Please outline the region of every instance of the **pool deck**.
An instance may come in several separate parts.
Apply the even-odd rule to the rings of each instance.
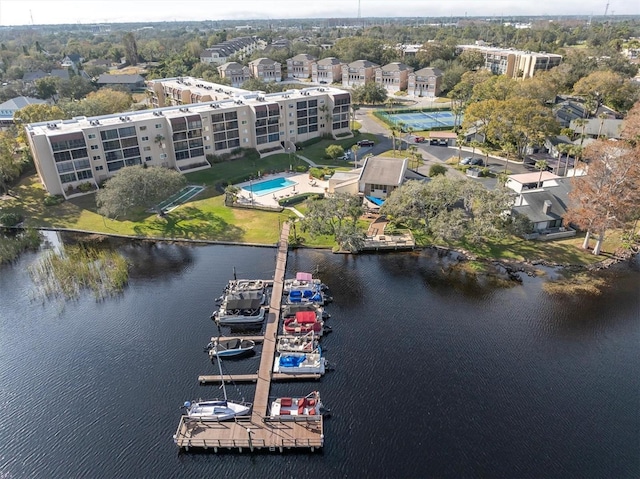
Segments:
[[[314,193],[324,193],[326,187],[328,187],[328,181],[324,181],[315,179],[310,179],[308,173],[279,173],[271,175],[265,175],[254,181],[242,183],[235,185],[242,189],[237,196],[240,203],[248,203],[252,201],[256,204],[267,206],[279,206],[278,200],[288,197],[295,196],[296,194],[313,192]],[[271,194],[260,196],[254,195],[247,189],[251,184],[269,180],[277,177],[283,177],[297,184],[291,186],[285,187]]]

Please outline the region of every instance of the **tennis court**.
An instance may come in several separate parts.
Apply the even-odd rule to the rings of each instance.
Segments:
[[[454,124],[454,116],[452,112],[448,111],[434,111],[430,112],[419,112],[397,113],[391,114],[381,113],[389,122],[398,125],[402,124],[403,129],[410,127],[415,131],[428,130],[435,128],[453,128]]]
[[[185,203],[205,189],[201,186],[187,186],[157,205],[155,211],[160,211],[167,213],[171,211],[181,205]]]

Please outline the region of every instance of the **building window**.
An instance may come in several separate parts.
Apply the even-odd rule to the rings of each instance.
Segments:
[[[101,159],[101,156],[99,155],[95,155],[97,156],[93,156],[93,160],[96,161]]]
[[[91,145],[91,150],[97,150],[99,148],[98,145]]]
[[[101,171],[105,168],[101,165],[100,166],[96,166],[95,169],[97,171]]]
[[[155,124],[155,128],[158,129],[162,128],[162,124]]]
[[[147,141],[149,140],[148,136],[145,136],[140,139],[143,141]]]
[[[151,161],[152,159],[152,157],[151,156],[147,156],[146,158],[145,156],[145,161]]]
[[[90,139],[94,139],[96,138],[96,134],[89,134],[88,137]]]
[[[150,151],[151,147],[149,146],[144,146],[143,151]]]
[[[167,154],[164,153],[160,155],[161,160],[162,159],[166,159],[167,158]]]
[[[144,131],[148,128],[146,126],[140,126],[140,131]]]

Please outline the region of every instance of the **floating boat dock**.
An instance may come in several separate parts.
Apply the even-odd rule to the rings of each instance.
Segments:
[[[234,421],[201,421],[190,419],[186,416],[181,417],[174,439],[178,447],[184,450],[196,449],[227,450],[243,451],[265,450],[282,452],[286,449],[303,449],[314,451],[323,447],[324,443],[323,420],[322,416],[314,416],[297,420],[275,420],[267,417],[271,380],[318,379],[319,375],[313,374],[297,375],[272,373],[276,349],[276,342],[280,320],[287,256],[290,224],[288,222],[283,225],[279,242],[273,287],[264,336],[260,337],[263,342],[260,364],[257,374],[243,375],[223,375],[224,380],[243,381],[256,381],[252,415],[244,417],[236,417]],[[221,381],[220,374],[211,376],[201,376],[197,379],[202,383]]]

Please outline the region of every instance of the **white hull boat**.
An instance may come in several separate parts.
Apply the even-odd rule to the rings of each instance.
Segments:
[[[223,421],[230,420],[238,416],[244,416],[249,414],[251,410],[251,405],[247,403],[236,403],[225,400],[212,400],[208,401],[192,402],[187,401],[184,405],[187,411],[186,415],[191,419],[203,421]]]
[[[211,341],[207,347],[210,357],[214,358],[214,357],[218,356],[221,358],[238,357],[243,356],[252,352],[255,346],[255,341],[241,338],[226,338],[224,339],[215,339]]]
[[[257,309],[235,310],[228,310],[221,307],[219,310],[213,313],[212,318],[220,325],[247,325],[260,324],[264,321],[266,308],[260,307]]]
[[[304,336],[286,335],[279,336],[277,341],[276,348],[277,352],[312,352],[318,348],[318,337],[312,332]]]
[[[310,353],[288,352],[277,353],[275,358],[273,371],[276,373],[293,374],[319,374],[323,375],[325,373],[326,363],[325,359],[321,355],[319,347],[316,351]]]
[[[297,398],[293,397],[284,397],[275,399],[271,404],[270,415],[271,419],[288,420],[295,421],[296,419],[315,418],[323,414],[324,410],[320,398],[319,392],[315,391],[306,396]]]

